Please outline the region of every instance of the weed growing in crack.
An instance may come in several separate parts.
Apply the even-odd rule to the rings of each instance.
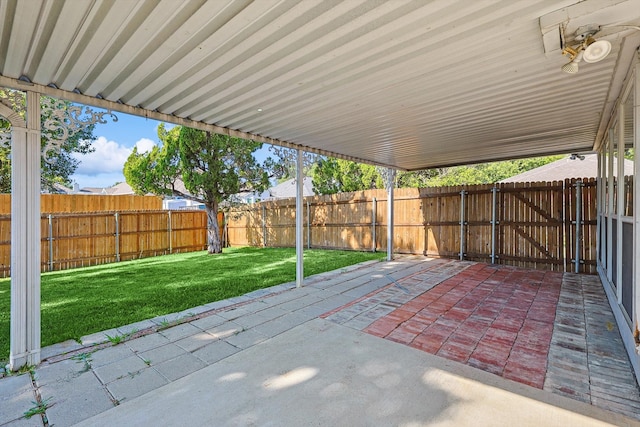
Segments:
[[[171,326],[171,322],[169,321],[165,318],[162,318],[164,319],[160,322],[158,330],[161,330],[169,328]]]
[[[15,373],[18,375],[20,375],[28,373],[33,376],[35,375],[35,365],[24,365]]]
[[[29,419],[35,415],[44,415],[46,410],[50,407],[50,402],[51,398],[48,398],[41,401],[32,401],[33,407],[24,412],[24,418]]]
[[[105,334],[106,337],[113,345],[117,345],[129,339],[133,334],[137,332],[137,330],[134,330],[130,332],[125,334],[111,336],[107,334]]]
[[[84,352],[79,354],[78,354],[71,357],[72,360],[76,360],[79,363],[83,363],[84,365],[83,369],[81,372],[83,373],[89,371],[91,368],[92,356],[92,352],[86,353],[88,352]]]

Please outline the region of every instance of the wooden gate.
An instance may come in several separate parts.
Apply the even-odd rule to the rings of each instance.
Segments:
[[[560,271],[564,271],[566,263],[564,247],[565,236],[564,205],[564,187],[562,182],[553,182],[546,184],[526,186],[520,183],[500,186],[498,190],[498,200],[496,218],[496,256],[500,263],[531,268],[536,268]]]

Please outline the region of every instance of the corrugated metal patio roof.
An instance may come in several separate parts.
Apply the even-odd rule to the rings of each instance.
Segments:
[[[604,61],[594,64],[582,64],[580,73],[568,76],[559,69],[568,60],[560,54],[560,26],[569,40],[579,25],[640,24],[640,0],[546,0],[494,1],[258,0],[161,0],[31,1],[5,0],[0,3],[0,85],[34,90],[84,103],[269,142],[409,170],[543,154],[592,150],[601,140],[609,114],[640,41],[640,32],[618,28],[601,31],[613,44],[613,51]]]

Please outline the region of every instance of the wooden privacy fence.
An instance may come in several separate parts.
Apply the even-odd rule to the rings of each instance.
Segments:
[[[162,211],[162,201],[161,197],[132,195],[42,194],[41,199],[41,234],[42,238],[41,249],[42,272],[158,255],[165,253],[199,250],[206,246],[206,214],[200,211],[184,211],[174,212]],[[0,275],[6,277],[10,275],[11,218],[11,194],[0,194]]]
[[[498,263],[528,268],[595,273],[596,247],[596,181],[592,179],[574,180],[558,182],[519,183],[414,189],[398,189],[394,191],[394,248],[396,252]],[[304,239],[306,247],[359,250],[386,250],[387,216],[387,193],[383,190],[368,191],[304,198]],[[256,204],[234,210],[227,217],[227,237],[229,245],[272,246],[295,246],[295,200],[284,200]]]
[[[109,212],[77,214],[46,214],[41,216],[41,251],[42,271],[49,271],[128,260],[171,253],[196,251],[206,249],[207,245],[207,217],[205,211],[163,211]],[[10,274],[10,215],[0,215],[0,273],[4,278]],[[222,213],[217,219],[222,222]]]
[[[122,195],[96,195],[74,194],[70,195],[62,194],[41,194],[41,212],[46,213],[63,213],[98,212],[114,212],[152,210],[162,210],[162,198],[154,196]],[[11,214],[11,194],[0,194],[0,214]]]

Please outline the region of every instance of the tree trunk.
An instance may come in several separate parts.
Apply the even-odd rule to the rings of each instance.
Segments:
[[[222,246],[220,238],[219,226],[217,218],[217,203],[213,202],[211,203],[206,203],[205,208],[207,216],[207,233],[208,253],[213,254],[222,253]]]

